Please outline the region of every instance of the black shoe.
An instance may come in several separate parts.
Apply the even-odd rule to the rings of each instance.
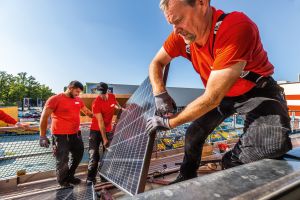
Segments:
[[[96,179],[87,179],[86,182],[87,186],[88,185],[92,183],[94,186],[96,183]]]
[[[71,186],[69,182],[65,182],[60,184],[58,185],[60,185],[60,189],[62,189],[73,188],[72,184]]]
[[[192,179],[190,178],[185,177],[180,173],[175,180],[169,183],[169,185],[181,182],[187,180]],[[192,178],[194,178],[193,176]]]
[[[101,176],[100,177],[101,183],[105,183],[109,181],[105,178]]]
[[[68,182],[74,185],[77,185],[81,183],[81,179],[74,177],[72,177],[68,179]]]

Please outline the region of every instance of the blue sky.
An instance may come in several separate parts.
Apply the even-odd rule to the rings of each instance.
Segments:
[[[159,0],[104,1],[100,0],[0,0],[0,69],[14,74],[25,71],[34,76],[42,83],[49,85],[56,92],[60,92],[69,81],[76,79],[84,82],[97,82],[104,81],[109,83],[128,84],[140,84],[147,75],[149,63],[172,29],[167,23],[158,7]],[[280,80],[297,81],[297,75],[300,71],[300,28],[299,24],[300,18],[300,0],[287,0],[283,1],[275,0],[232,0],[228,1],[220,0],[212,0],[212,5],[227,12],[236,10],[244,12],[258,24],[264,46],[268,53],[270,61],[275,65],[275,79]],[[202,87],[202,83],[190,64],[185,60],[180,58],[173,62],[170,71],[168,85],[182,87]]]

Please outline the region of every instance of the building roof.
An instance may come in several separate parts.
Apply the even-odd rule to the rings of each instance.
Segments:
[[[169,93],[174,99],[178,107],[183,107],[185,106],[201,95],[204,91],[204,89],[196,88],[189,88],[171,87],[167,87],[167,89]],[[138,85],[134,85],[116,84],[108,84],[109,88],[111,88],[113,93],[116,94],[133,94],[135,90],[139,87]],[[98,83],[86,83],[87,89],[86,88],[86,93],[93,93],[93,88],[95,88],[97,84]]]

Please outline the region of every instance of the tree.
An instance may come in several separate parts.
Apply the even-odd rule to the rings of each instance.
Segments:
[[[26,98],[30,98],[34,100],[35,102],[38,97],[44,101],[54,94],[51,89],[47,86],[39,83],[33,76],[27,76],[29,75],[25,72],[18,73],[16,76],[14,76],[3,71],[0,71],[0,104],[7,105],[14,105],[18,104],[23,106],[23,99]]]
[[[9,101],[11,90],[10,91],[11,86],[14,82],[15,80],[12,74],[7,74],[7,73],[3,71],[0,71],[0,102],[1,104],[5,104],[5,102]]]

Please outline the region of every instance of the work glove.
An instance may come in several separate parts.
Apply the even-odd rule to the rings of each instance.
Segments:
[[[49,139],[45,136],[40,136],[40,141],[39,142],[41,147],[43,147],[48,148],[50,144],[50,143]]]
[[[155,98],[156,111],[157,115],[158,115],[162,116],[166,114],[175,112],[176,110],[176,104],[174,100],[172,98],[168,93],[167,91],[164,92],[154,96]]]
[[[103,138],[103,146],[107,149],[109,146],[109,140],[107,138]]]
[[[155,133],[157,131],[162,131],[169,130],[171,129],[169,123],[169,118],[165,117],[157,116],[156,116],[149,118],[147,121],[146,130],[149,135]]]

